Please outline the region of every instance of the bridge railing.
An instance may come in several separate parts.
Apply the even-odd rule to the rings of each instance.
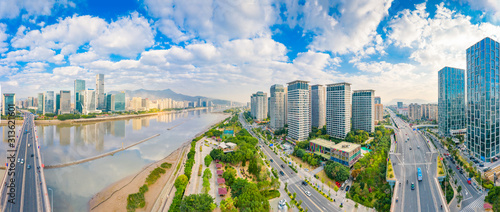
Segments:
[[[42,190],[45,209],[45,211],[50,212],[51,212],[50,201],[49,199],[47,187],[44,172],[44,165],[42,162],[42,156],[40,152],[40,146],[36,132],[36,130],[34,122],[33,123],[33,130],[35,133],[35,143],[37,147],[38,163],[38,164],[42,164],[40,168],[40,172],[42,184]]]

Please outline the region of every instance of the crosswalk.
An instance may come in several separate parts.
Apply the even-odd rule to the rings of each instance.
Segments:
[[[482,195],[481,196],[471,203],[461,210],[461,212],[475,212],[484,211],[483,206],[485,197],[486,196]]]

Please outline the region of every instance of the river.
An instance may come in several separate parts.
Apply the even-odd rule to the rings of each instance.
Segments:
[[[185,142],[189,141],[197,134],[205,130],[212,125],[229,116],[219,113],[211,113],[206,109],[202,110],[189,111],[125,120],[119,120],[77,125],[63,125],[37,126],[37,134],[41,143],[41,152],[44,164],[49,165],[66,163],[102,154],[131,144],[157,134],[161,135],[117,154],[77,165],[45,170],[47,186],[53,190],[54,204],[54,212],[62,211],[66,212],[77,211],[89,211],[88,202],[93,195],[115,182],[127,176],[137,172],[150,163],[164,158],[181,146]],[[0,162],[5,164],[7,143],[4,139],[4,145],[0,145]],[[0,127],[5,139],[7,129]],[[0,176],[4,175],[2,170]],[[49,189],[49,196],[52,195]]]

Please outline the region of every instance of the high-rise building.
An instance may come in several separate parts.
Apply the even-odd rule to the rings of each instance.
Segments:
[[[13,93],[4,93],[2,96],[2,102],[1,100],[2,106],[2,115],[4,115],[4,116],[9,113],[11,107],[14,113],[16,109],[15,110],[16,105],[15,94]],[[4,128],[6,128],[5,126]]]
[[[408,117],[411,121],[420,120],[422,117],[422,110],[421,106],[416,103],[411,103],[408,107]]]
[[[268,98],[267,97],[267,93],[265,93],[261,91],[259,91],[251,96],[252,107],[251,108],[251,114],[254,119],[258,121],[261,121],[267,118],[267,112],[268,106],[267,102]]]
[[[365,131],[369,133],[374,132],[374,120],[375,116],[374,103],[374,96],[375,90],[354,90],[352,97],[352,129],[357,130],[361,130]]]
[[[288,138],[295,141],[303,141],[307,139],[311,130],[311,124],[310,101],[310,87],[308,81],[297,80],[292,82],[288,83],[287,102],[288,112],[287,110],[288,124]]]
[[[56,93],[55,96],[55,114],[59,114],[60,104],[60,93]]]
[[[49,113],[54,114],[55,112],[55,108],[54,91],[46,91],[45,96],[45,101],[44,106],[45,106],[44,110],[44,114],[48,114]]]
[[[44,109],[45,97],[44,93],[38,93],[37,113],[40,114],[44,114]]]
[[[315,85],[311,86],[311,123],[313,127],[322,128],[326,123],[326,87],[322,85]]]
[[[270,91],[270,127],[274,130],[278,130],[283,128],[286,122],[285,121],[285,101],[286,91],[283,85],[278,84],[274,84],[276,85],[271,86]]]
[[[450,130],[458,130],[466,128],[466,112],[465,89],[465,70],[456,68],[445,67],[438,72],[438,102],[439,124],[438,122],[439,129],[439,133],[444,136],[450,135]]]
[[[120,92],[122,93],[115,94],[114,101],[114,111],[125,111],[125,94],[124,92]]]
[[[109,112],[114,111],[115,101],[115,96],[111,94],[107,94],[106,99],[106,111]]]
[[[499,43],[487,37],[473,45],[466,50],[467,66],[467,109],[466,118],[467,128],[466,145],[470,152],[470,154],[483,161],[491,161],[491,158],[500,155],[500,101],[499,97],[500,89],[499,77],[500,73],[498,60],[500,51]]]
[[[104,91],[104,74],[97,74],[96,77],[96,96],[97,100],[96,101],[97,105],[97,109],[101,110],[105,110],[106,108],[106,97]]]
[[[377,96],[375,97],[374,98],[374,104],[381,104],[381,97]]]
[[[403,102],[397,102],[397,105],[398,109],[402,109],[404,107]]]
[[[58,114],[69,114],[71,111],[71,94],[69,90],[61,90],[59,95],[60,97],[60,105]]]
[[[428,120],[438,120],[438,104],[423,104],[421,105],[422,113],[422,117]]]
[[[97,104],[96,103],[97,97],[96,99],[96,94],[95,90],[91,89],[88,89],[79,95],[82,95],[80,96],[82,103],[83,109],[82,113],[86,115],[87,115],[90,113],[99,113],[100,111],[96,109]]]
[[[82,113],[83,111],[83,104],[81,100],[80,101],[81,92],[82,94],[85,90],[85,82],[86,81],[77,79],[77,80],[74,81],[74,85],[75,101],[75,112],[78,113]]]
[[[384,119],[383,116],[383,105],[381,104],[376,104],[374,105],[375,109],[375,121],[382,121]]]
[[[342,82],[344,83],[339,83],[327,85],[326,114],[326,123],[327,133],[331,136],[337,138],[344,139],[351,128],[351,102],[352,98],[351,93],[351,83]]]

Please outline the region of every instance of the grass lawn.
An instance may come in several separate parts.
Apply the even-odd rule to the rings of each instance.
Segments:
[[[319,178],[319,179],[321,183],[322,179],[324,179],[324,183],[327,187],[328,186],[328,182],[330,182],[330,188],[333,189],[335,185],[335,181],[332,179],[331,179],[327,176],[325,171],[323,170],[321,171],[317,174],[316,174]],[[342,184],[343,183],[339,182],[340,183]]]
[[[318,167],[315,167],[311,166],[307,163],[303,161],[299,158],[295,156],[291,155],[289,155],[290,157],[295,163],[300,164],[302,165],[302,169],[306,168],[310,171],[309,172]]]

